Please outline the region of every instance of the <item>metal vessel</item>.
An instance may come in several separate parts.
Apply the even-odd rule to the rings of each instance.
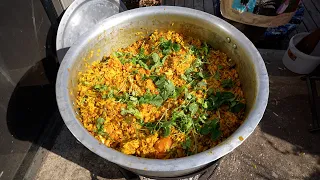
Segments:
[[[89,149],[100,156],[129,170],[142,175],[157,177],[176,177],[191,173],[229,153],[242,143],[254,130],[263,116],[268,101],[269,89],[269,81],[268,76],[264,62],[258,51],[252,43],[239,31],[234,27],[221,19],[201,11],[187,8],[177,7],[158,6],[154,7],[140,8],[124,12],[113,16],[106,19],[80,37],[78,41],[72,46],[65,56],[59,70],[56,85],[56,96],[60,112],[67,126],[74,136],[84,145]],[[239,74],[243,89],[247,102],[246,114],[244,123],[228,138],[220,144],[206,151],[190,156],[182,158],[165,160],[142,158],[124,154],[120,152],[105,146],[88,133],[77,118],[77,110],[74,104],[74,96],[76,93],[77,77],[77,73],[85,68],[83,58],[87,59],[89,63],[101,59],[103,55],[109,55],[111,51],[119,48],[128,46],[137,40],[147,36],[156,29],[160,31],[163,30],[174,30],[188,35],[197,37],[213,46],[213,48],[218,49],[226,53],[229,57],[231,61],[235,63]]]
[[[59,62],[61,63],[65,54],[72,44],[76,42],[80,36],[89,30],[97,24],[102,20],[120,12],[127,10],[126,6],[122,2],[121,0],[75,0],[68,8],[64,14],[59,24],[56,41],[56,48]]]

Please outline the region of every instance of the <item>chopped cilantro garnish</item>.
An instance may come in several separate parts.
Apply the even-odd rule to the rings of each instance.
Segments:
[[[195,114],[198,110],[199,107],[197,103],[193,102],[195,103],[191,103],[189,106],[189,110],[191,113],[191,115],[195,115]]]
[[[233,83],[232,79],[225,79],[227,80],[223,80],[222,83],[222,87],[225,88],[229,89],[233,87],[234,85],[234,81]]]
[[[216,119],[209,121],[208,123],[204,124],[200,130],[200,134],[205,135],[211,134],[209,135],[211,135],[211,139],[213,140],[217,140],[222,134],[220,130],[219,129],[219,121]]]
[[[175,52],[176,50],[176,52],[180,50],[180,44],[174,43],[172,47]]]
[[[187,137],[185,141],[182,145],[182,148],[186,150],[188,150],[191,146],[191,140],[188,136],[188,139]]]
[[[219,71],[215,71],[217,72],[215,73],[214,78],[218,80],[219,78],[220,80],[220,75]]]

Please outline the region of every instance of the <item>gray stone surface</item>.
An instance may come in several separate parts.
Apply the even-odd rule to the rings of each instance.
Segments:
[[[36,0],[1,0],[0,3],[0,180],[13,179],[18,171],[29,149],[36,138],[32,137],[28,140],[28,133],[20,137],[15,136],[18,132],[12,132],[15,130],[20,131],[19,124],[28,130],[27,124],[32,125],[34,119],[38,119],[35,115],[29,116],[25,116],[35,110],[24,100],[28,99],[22,97],[23,91],[29,92],[33,85],[26,82],[25,84],[19,84],[27,71],[32,70],[32,66],[41,61],[46,55],[45,49],[46,39],[50,24],[40,1]],[[34,77],[40,77],[37,73]],[[21,109],[16,108],[20,104]],[[47,85],[47,82],[40,85]],[[36,95],[32,93],[28,95]],[[24,110],[23,112],[16,110]],[[20,88],[22,86],[27,88]],[[11,115],[10,119],[7,117]]]
[[[306,83],[299,78],[301,77],[287,71],[281,62],[283,51],[269,51],[261,50],[270,74],[270,94],[268,106],[263,118],[253,134],[240,146],[221,160],[221,163],[211,179],[293,179],[316,180],[320,179],[320,133],[311,134],[308,130],[311,122],[311,114],[309,106]],[[118,172],[115,165],[104,160],[88,150],[75,139],[65,126],[56,141],[55,145],[52,150],[48,152],[37,174],[36,179],[40,180],[45,179],[55,179],[59,180],[76,179],[123,179],[122,175]]]

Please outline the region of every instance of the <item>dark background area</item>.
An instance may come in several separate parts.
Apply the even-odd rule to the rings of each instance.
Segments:
[[[52,144],[45,144],[45,134],[49,133],[48,126],[55,126],[57,121],[62,119],[52,118],[53,113],[57,111],[54,88],[54,83],[57,70],[57,65],[53,49],[55,49],[54,38],[55,40],[55,28],[51,24],[40,0],[1,0],[0,3],[0,179],[21,179],[39,146],[48,147]]]

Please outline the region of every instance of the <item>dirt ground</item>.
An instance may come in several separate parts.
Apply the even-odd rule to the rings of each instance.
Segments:
[[[252,135],[240,146],[231,153],[227,155],[223,158],[212,179],[289,179],[320,180],[320,132],[314,133],[310,133],[308,129],[311,123],[311,114],[308,101],[307,87],[305,82],[301,80],[299,76],[293,75],[283,71],[286,71],[279,61],[271,61],[274,54],[267,54],[269,58],[265,58],[270,77],[270,93],[268,106],[262,120]],[[99,157],[87,149],[75,139],[66,127],[64,127],[57,139],[53,149],[48,151],[36,176],[37,180],[54,180],[81,179],[85,180],[94,179],[123,179],[122,175],[117,169],[115,165]]]

